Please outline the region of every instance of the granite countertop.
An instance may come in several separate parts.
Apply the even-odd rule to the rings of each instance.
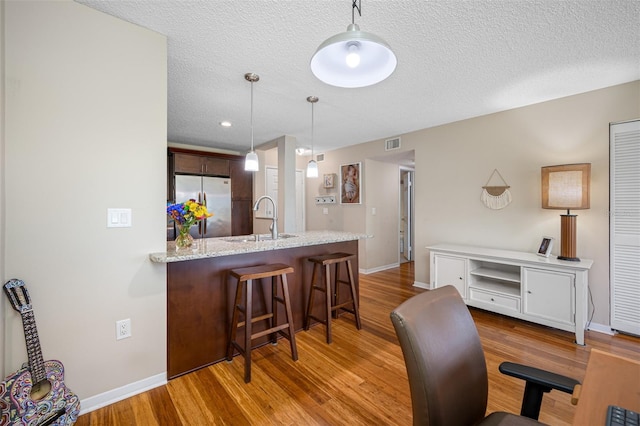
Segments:
[[[189,248],[176,250],[174,241],[167,242],[167,252],[150,253],[149,257],[152,262],[161,263],[166,263],[249,253],[332,243],[370,238],[364,234],[336,231],[308,231],[299,233],[285,234],[286,238],[280,238],[276,240],[269,240],[255,241],[253,236],[239,236],[199,239],[195,240],[193,246]],[[270,238],[270,235],[263,234],[259,236]]]

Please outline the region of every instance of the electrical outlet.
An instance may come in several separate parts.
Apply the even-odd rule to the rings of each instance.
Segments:
[[[131,337],[131,320],[129,319],[126,319],[122,320],[116,321],[116,340],[120,340],[126,338]]]

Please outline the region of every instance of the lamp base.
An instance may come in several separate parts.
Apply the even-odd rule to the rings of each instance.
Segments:
[[[576,228],[577,216],[575,215],[568,214],[564,215],[561,215],[561,239],[559,260],[576,261],[580,260],[576,255]]]
[[[580,259],[576,257],[572,257],[558,256],[557,258],[558,260],[573,261],[579,262],[580,260]]]

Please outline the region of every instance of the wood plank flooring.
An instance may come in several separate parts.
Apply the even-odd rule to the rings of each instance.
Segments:
[[[172,380],[168,384],[81,416],[76,425],[397,425],[412,425],[410,396],[405,366],[389,316],[390,312],[404,300],[424,290],[413,287],[413,264],[409,263],[397,268],[360,277],[362,331],[356,330],[351,314],[345,314],[333,322],[333,344],[325,344],[324,327],[316,326],[296,334],[299,356],[298,362],[292,361],[286,340],[276,345],[267,345],[253,351],[252,383],[244,384],[242,359],[237,357],[231,362],[222,362]],[[640,355],[640,338],[621,335],[610,336],[594,332],[586,332],[586,347],[575,345],[573,334],[477,310],[471,309],[485,350],[490,379],[488,412],[500,410],[518,413],[524,385],[521,381],[498,373],[498,364],[505,360],[525,363],[565,374],[583,380],[590,349],[594,348],[638,359]],[[540,420],[551,425],[570,425],[576,408],[570,404],[570,395],[552,390],[543,400]]]

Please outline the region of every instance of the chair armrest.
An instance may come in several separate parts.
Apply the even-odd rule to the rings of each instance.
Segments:
[[[553,389],[559,390],[566,393],[573,393],[575,386],[580,384],[580,382],[572,378],[558,374],[525,365],[508,362],[503,362],[499,367],[499,371],[504,374],[514,377],[546,387]]]
[[[537,420],[539,415],[543,394],[549,392],[553,389],[559,390],[566,393],[572,394],[575,388],[580,386],[580,382],[572,378],[558,374],[525,365],[508,362],[503,362],[499,367],[499,371],[504,374],[521,379],[525,380],[526,384],[521,407],[521,415]]]

